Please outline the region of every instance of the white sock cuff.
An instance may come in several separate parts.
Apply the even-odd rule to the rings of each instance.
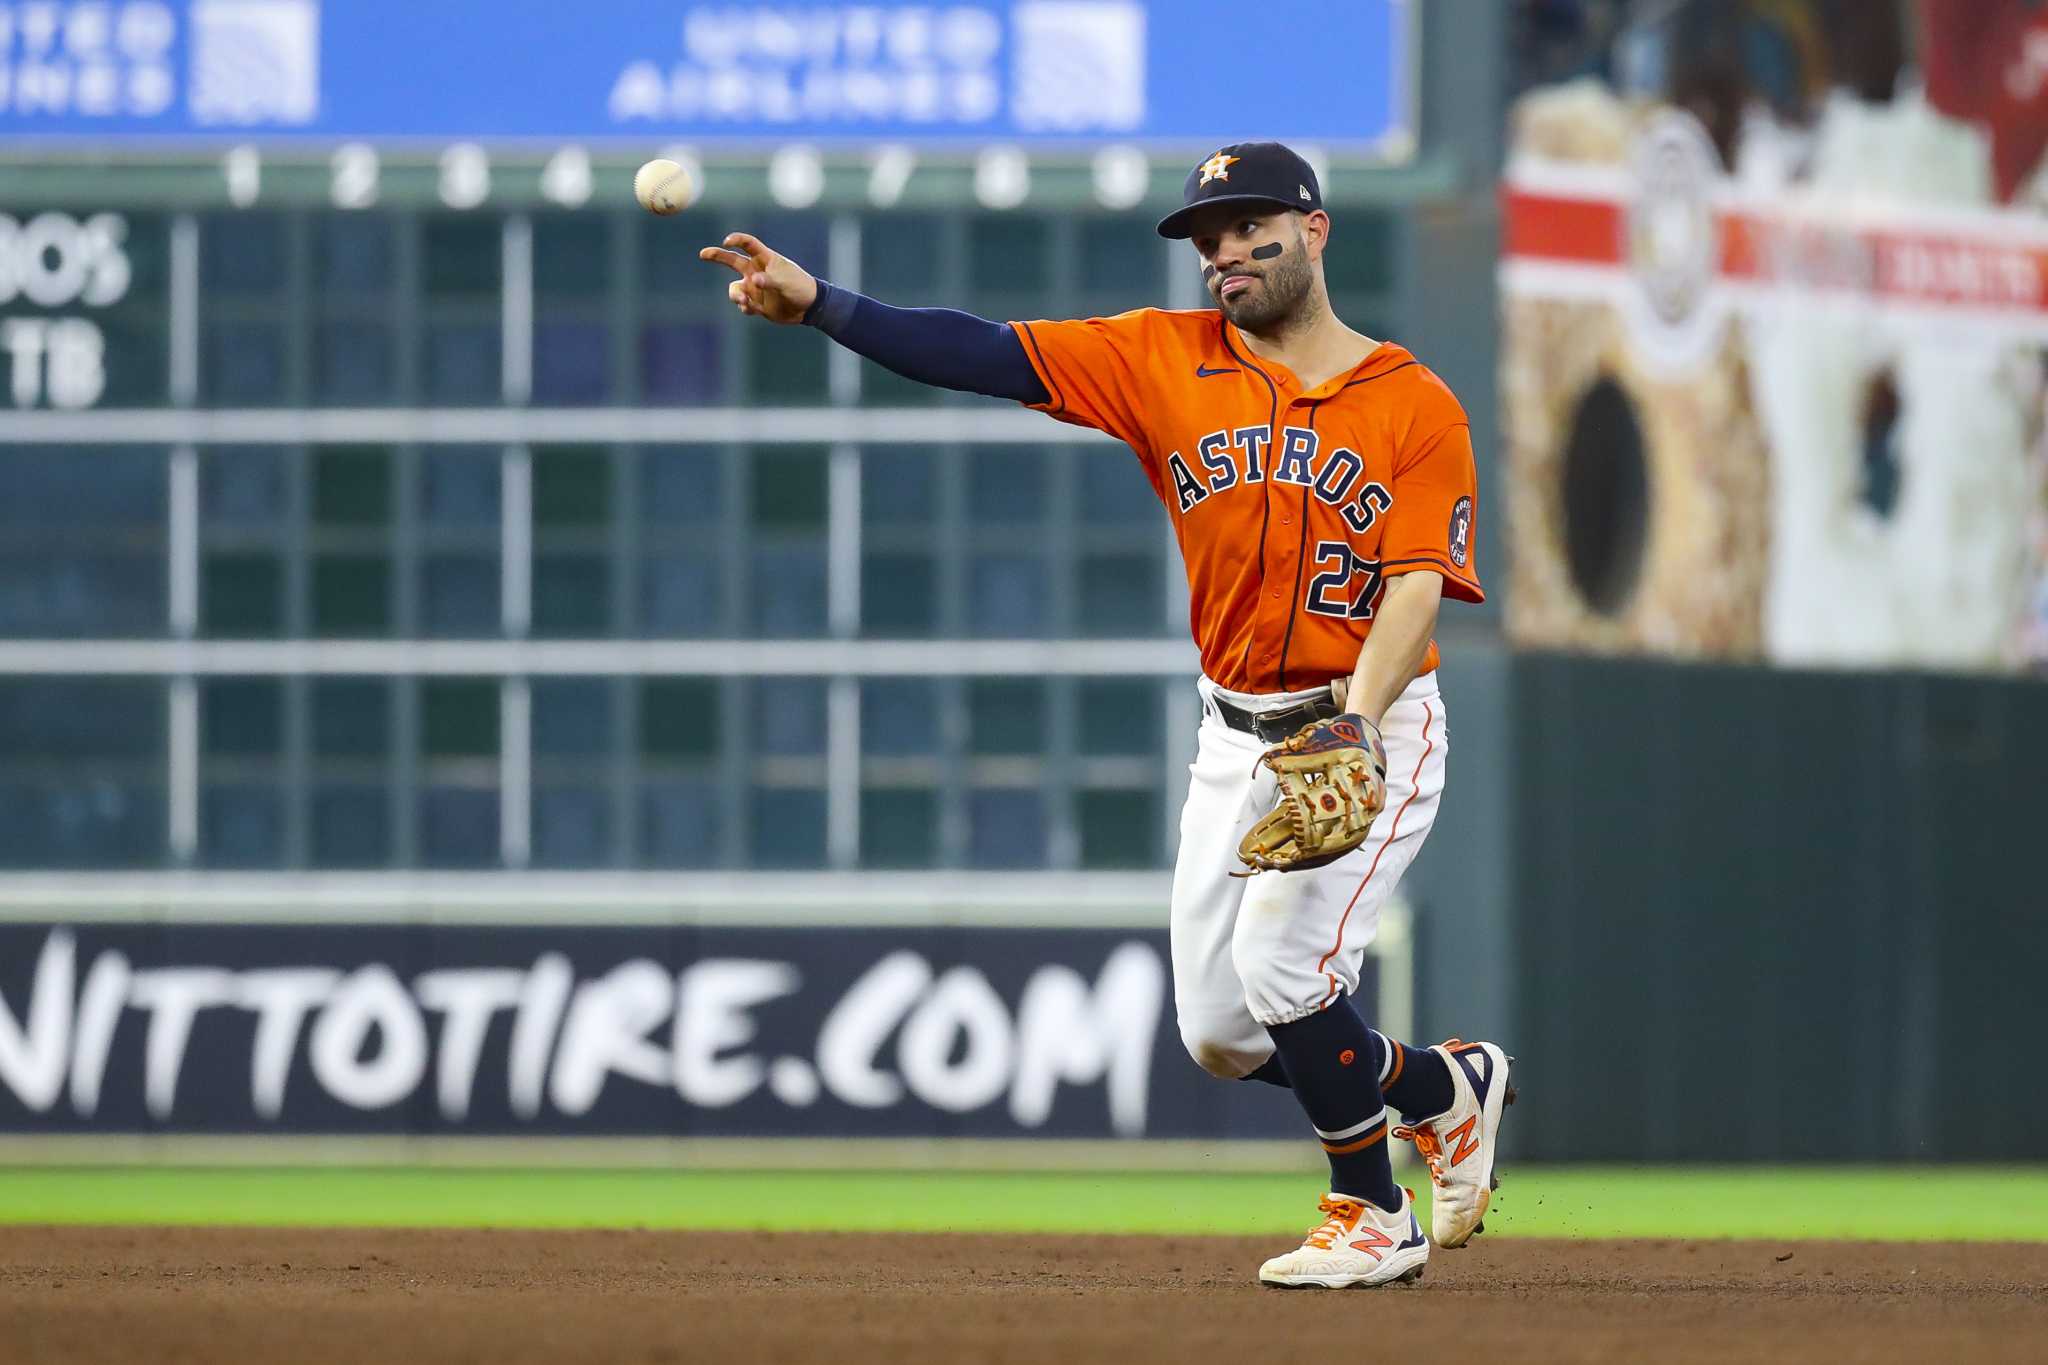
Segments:
[[[1326,1131],[1317,1127],[1313,1129],[1319,1137],[1326,1141],[1340,1141],[1358,1136],[1385,1120],[1386,1110],[1382,1107],[1360,1122],[1337,1131]]]
[[[1385,1035],[1376,1030],[1368,1030],[1379,1041],[1382,1058],[1378,1076],[1378,1082],[1384,1086],[1392,1068],[1396,1044]]]

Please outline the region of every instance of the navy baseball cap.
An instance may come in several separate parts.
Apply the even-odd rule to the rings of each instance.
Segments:
[[[1186,239],[1192,235],[1189,222],[1201,208],[1218,202],[1256,205],[1263,210],[1278,208],[1309,212],[1322,208],[1319,183],[1307,161],[1285,145],[1269,141],[1253,141],[1222,147],[1194,168],[1185,181],[1183,207],[1161,219],[1156,228],[1160,235],[1170,239]]]

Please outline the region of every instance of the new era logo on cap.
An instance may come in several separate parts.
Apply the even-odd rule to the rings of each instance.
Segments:
[[[1313,202],[1313,197],[1305,185],[1298,185],[1298,191],[1300,199],[1304,201]]]

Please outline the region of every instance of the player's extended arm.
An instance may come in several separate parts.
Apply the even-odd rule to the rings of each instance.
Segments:
[[[1420,569],[1388,579],[1372,624],[1340,702],[1347,710],[1379,725],[1387,708],[1416,677],[1434,633],[1444,580],[1439,573]]]
[[[1034,404],[1050,401],[1013,328],[953,309],[897,308],[818,279],[748,234],[733,233],[718,247],[702,248],[699,259],[726,265],[740,277],[728,285],[729,296],[744,315],[765,317],[774,322],[811,324],[848,348],[905,377],[929,385]]]

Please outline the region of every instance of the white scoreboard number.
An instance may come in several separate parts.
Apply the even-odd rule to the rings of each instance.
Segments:
[[[510,206],[539,203],[574,209],[590,206],[622,208],[631,203],[623,188],[631,171],[611,161],[602,168],[583,144],[565,144],[542,156],[509,153],[475,142],[454,143],[423,159],[415,152],[393,153],[356,140],[324,153],[324,199],[334,208],[357,211],[392,199],[416,204],[429,200],[459,212],[485,207],[496,197]],[[779,208],[801,210],[821,203],[831,183],[859,184],[865,207],[890,208],[902,203],[914,177],[951,164],[967,178],[945,181],[940,195],[958,194],[982,208],[999,211],[1024,207],[1038,195],[1034,169],[1063,159],[1035,160],[1032,152],[1017,145],[988,145],[967,156],[927,162],[911,145],[883,144],[858,155],[830,156],[811,144],[793,143],[760,152],[758,164],[741,172],[740,185],[759,174],[757,193]],[[242,143],[219,155],[219,183],[230,206],[247,209],[265,201],[305,207],[307,161],[303,155],[278,159],[283,189],[269,184],[264,150]],[[1098,148],[1086,165],[1086,198],[1097,207],[1124,212],[1137,206],[1152,189],[1153,154],[1133,144],[1113,144]],[[676,160],[689,169],[701,195],[706,181],[696,149],[648,146],[627,159],[638,165],[643,152]],[[617,202],[606,199],[600,177],[620,174]],[[1323,172],[1321,152],[1305,148],[1305,154]]]
[[[514,153],[477,142],[458,142],[435,151],[398,151],[354,140],[317,153],[280,155],[252,144],[237,144],[190,164],[201,176],[192,208],[203,211],[222,200],[238,210],[270,207],[348,211],[436,205],[457,212],[526,206],[629,211],[628,176],[616,149],[596,154],[580,143]],[[109,364],[121,372],[133,331],[108,323],[104,315],[131,295],[130,220],[118,211],[0,211],[0,403],[19,409],[85,410],[104,401],[109,391]],[[891,207],[936,196],[1000,212],[1040,202],[1041,172],[1062,165],[1019,146],[991,146],[936,161],[908,145],[886,144],[853,154],[795,142],[758,152],[752,161],[712,168],[735,202],[819,212]],[[1076,193],[1099,208],[1126,212],[1140,206],[1152,187],[1155,157],[1134,144],[1097,148],[1077,185],[1073,166],[1050,198],[1070,207]],[[642,148],[689,167],[701,194],[707,178],[697,148]],[[219,176],[210,191],[201,187],[209,161]]]
[[[127,220],[116,213],[100,213],[81,219],[62,212],[43,212],[24,221],[0,212],[0,308],[25,305],[41,310],[103,309],[118,303],[128,292],[133,272],[126,252]],[[15,408],[84,409],[96,404],[106,389],[105,346],[100,326],[89,317],[71,313],[0,317],[0,357],[8,366],[7,390]]]

